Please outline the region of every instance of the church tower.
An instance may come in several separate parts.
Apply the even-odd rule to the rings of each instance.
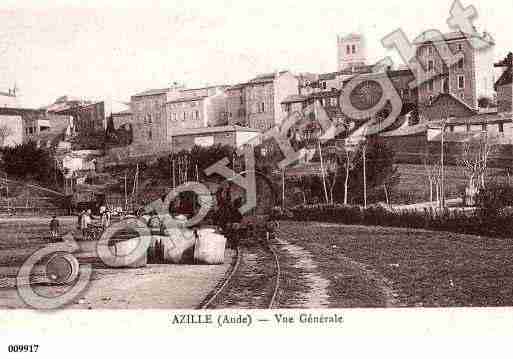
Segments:
[[[363,35],[359,34],[352,33],[345,36],[337,36],[338,67],[338,71],[348,70],[352,70],[355,68],[366,65],[367,60],[366,57],[365,40]]]

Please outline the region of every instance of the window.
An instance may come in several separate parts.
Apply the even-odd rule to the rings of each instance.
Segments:
[[[199,118],[199,112],[197,109],[195,112],[195,119],[198,120]],[[231,114],[230,112],[230,116],[231,118]]]
[[[458,76],[458,88],[460,89],[464,89],[465,87],[465,77],[463,75],[459,75],[461,76]]]
[[[468,124],[466,126],[466,131],[469,132],[471,131],[471,126],[472,125]]]
[[[458,47],[458,51],[461,51],[459,52],[463,51],[463,47],[462,44],[458,44],[457,49]]]
[[[265,105],[263,101],[261,104],[261,111],[262,113],[265,112]]]
[[[173,113],[173,121],[177,121],[177,113],[175,113],[177,112]]]
[[[243,98],[244,97],[240,96],[240,105],[243,105]]]
[[[482,124],[482,131],[487,131],[487,124]]]
[[[429,60],[428,63],[428,71],[433,71],[434,69],[434,62],[433,60]],[[430,48],[431,50],[431,47]]]
[[[430,46],[426,49],[428,49],[428,55],[433,55],[433,48],[434,47]]]
[[[152,138],[152,132],[150,129],[148,132],[148,137],[150,141]]]
[[[454,132],[455,127],[453,126],[455,125],[451,125],[449,126],[450,132]]]
[[[326,81],[324,81],[321,83],[322,89],[326,90],[327,89],[327,85]]]
[[[352,53],[355,54],[356,52],[356,45],[353,44],[352,47]]]
[[[183,112],[183,121],[186,121],[187,119],[187,112]]]
[[[502,133],[504,132],[504,124],[502,123],[498,123],[499,132]]]
[[[351,49],[350,45],[347,45],[346,48],[346,54],[350,54],[351,53]]]
[[[331,102],[330,105],[334,107],[337,106],[337,98],[331,98],[330,101]]]
[[[458,69],[463,69],[464,67],[464,58],[462,58],[458,61],[457,65]]]

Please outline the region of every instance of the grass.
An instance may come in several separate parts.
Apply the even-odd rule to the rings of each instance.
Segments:
[[[304,247],[312,253],[322,272],[331,282],[329,293],[334,306],[346,306],[349,297],[351,307],[381,307],[390,302],[391,295],[397,296],[394,306],[419,306],[430,307],[453,306],[513,306],[513,239],[497,239],[440,232],[392,228],[336,225],[325,225],[318,223],[281,222],[279,236],[285,240]]]

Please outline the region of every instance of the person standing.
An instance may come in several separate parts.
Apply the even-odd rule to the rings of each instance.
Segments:
[[[85,239],[86,236],[88,227],[90,224],[92,220],[91,217],[91,210],[89,209],[88,208],[87,212],[84,212],[81,218],[81,224],[82,234]]]
[[[54,240],[58,237],[59,233],[59,222],[55,215],[54,215],[51,220],[49,226],[50,226],[51,236],[52,240]]]

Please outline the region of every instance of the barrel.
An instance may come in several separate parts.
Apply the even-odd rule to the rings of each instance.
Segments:
[[[57,253],[51,256],[48,260],[45,267],[46,272],[46,276],[50,283],[57,284],[69,284],[73,282],[77,279],[79,272],[79,263],[76,257],[70,253],[61,252],[63,253]]]
[[[212,264],[224,264],[224,256],[226,244],[226,237],[219,234],[206,232],[204,231],[199,231],[195,246],[194,254],[194,258],[196,263]]]
[[[164,236],[160,237],[160,241],[163,259],[165,263],[171,263],[176,264],[181,263],[192,262],[193,256],[193,252],[196,239],[192,231],[188,229],[172,229],[167,231],[168,236]]]
[[[114,249],[116,257],[119,262],[117,266],[120,267],[135,268],[146,267],[148,258],[147,255],[147,250],[140,254],[142,255],[135,262],[129,261],[129,256],[140,244],[140,240],[138,237],[129,239],[119,240],[114,243]]]

